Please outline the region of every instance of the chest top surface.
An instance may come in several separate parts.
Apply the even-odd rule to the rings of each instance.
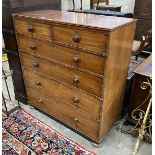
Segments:
[[[47,21],[53,23],[58,23],[71,25],[78,26],[93,28],[99,29],[103,29],[109,31],[111,31],[125,25],[129,24],[133,22],[136,22],[136,19],[119,17],[110,16],[98,15],[89,14],[70,12],[54,10],[50,10],[46,9],[48,10],[43,10],[27,12],[24,12],[13,14],[14,17],[18,17],[23,18],[23,17],[27,19],[33,19],[43,21]]]

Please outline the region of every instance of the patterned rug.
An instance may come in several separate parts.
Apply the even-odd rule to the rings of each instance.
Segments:
[[[44,123],[40,121],[25,111],[24,110],[20,110],[8,118],[7,119],[4,115],[3,118],[2,143],[2,147],[3,155],[95,155],[95,154],[85,149],[67,138],[63,136],[53,129]]]

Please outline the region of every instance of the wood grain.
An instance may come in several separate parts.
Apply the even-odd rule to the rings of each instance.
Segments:
[[[109,130],[119,118],[121,110],[124,97],[127,75],[129,67],[130,62],[132,45],[133,41],[136,24],[135,25],[134,23],[127,26],[125,26],[121,29],[116,30],[111,33],[110,38],[110,51],[109,56],[106,60],[105,79],[104,81],[103,94],[104,101],[103,102],[102,117],[100,127],[100,139],[101,139],[106,135]]]
[[[76,46],[78,48],[83,48],[83,49],[92,51],[97,52],[103,53],[108,47],[108,38],[106,32],[100,31],[94,31],[83,28],[77,28],[69,26],[55,25],[53,26],[54,36],[54,41],[61,44],[68,44],[74,46]],[[79,42],[74,41],[72,37],[79,36]]]
[[[19,13],[13,14],[14,17],[22,19],[24,18],[27,19],[32,19],[36,21],[42,21],[46,23],[48,22],[51,23],[66,25],[71,25],[77,27],[83,27],[93,29],[98,29],[102,30],[111,31],[115,29],[117,29],[125,25],[127,25],[131,23],[136,22],[136,19],[119,17],[115,17],[100,15],[87,14],[71,12],[62,11],[52,10],[45,9],[45,10],[34,11],[26,12]]]
[[[47,58],[53,60],[60,62],[83,69],[103,75],[104,71],[104,64],[105,58],[100,56],[95,55],[84,52],[79,51],[78,49],[76,50],[52,44],[53,43],[44,42],[36,39],[28,38],[24,36],[20,35],[17,36],[18,42],[18,46],[21,52],[24,51],[29,54],[33,54],[35,56],[42,56]],[[79,62],[73,62],[73,58],[75,57],[77,57],[79,58]]]
[[[101,95],[101,91],[102,87],[101,87],[103,79],[92,75],[81,72],[74,69],[65,67],[55,63],[48,61],[35,57],[28,55],[24,53],[20,53],[21,57],[20,56],[21,62],[24,67],[31,68],[31,69],[41,73],[57,79],[64,82],[69,84],[73,86],[84,90],[95,95],[100,97]],[[75,82],[73,81],[77,78],[79,78],[79,81]],[[37,64],[37,66],[32,66],[35,64]]]
[[[81,115],[80,114],[77,110],[70,107],[64,105],[64,104],[57,102],[53,100],[49,97],[42,93],[41,92],[30,89],[28,89],[29,103],[32,105],[41,109],[47,113],[59,119],[66,124],[69,125],[85,134],[95,139],[99,138],[98,137],[98,133],[96,129],[97,127],[98,129],[98,122],[94,120],[88,118]]]
[[[14,24],[16,32],[17,33],[26,34],[32,37],[35,36],[46,39],[49,39],[50,41],[51,36],[50,25],[48,24],[44,24],[39,22],[35,22],[30,20],[22,20],[18,19],[16,20],[15,20]],[[32,28],[31,32],[32,31],[31,33],[30,30],[27,29],[30,27]]]
[[[15,25],[21,25],[17,23],[21,20],[22,26],[16,26],[16,30],[18,42],[18,46],[20,50],[20,58],[22,66],[26,88],[29,99],[29,103],[56,118],[85,135],[93,141],[97,143],[101,143],[101,141],[119,118],[124,97],[124,93],[127,75],[130,62],[132,46],[136,24],[136,20],[127,18],[101,16],[59,11],[46,10],[37,11],[17,14],[14,14]],[[28,21],[31,21],[34,26],[36,27],[37,33],[34,31],[30,33],[26,31]]]
[[[25,84],[35,88],[38,90],[42,92],[45,92],[51,96],[53,96],[60,101],[65,103],[70,106],[74,107],[75,109],[79,109],[83,113],[89,114],[90,116],[98,118],[99,116],[98,117],[100,106],[100,101],[79,91],[76,89],[71,89],[60,83],[35,72],[24,69],[23,72],[25,80]],[[77,103],[73,100],[76,96],[78,99]]]

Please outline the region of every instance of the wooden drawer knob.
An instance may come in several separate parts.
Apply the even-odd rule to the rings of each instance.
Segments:
[[[72,98],[72,101],[77,104],[78,103],[80,102],[79,97],[75,96]]]
[[[75,124],[76,123],[80,122],[79,121],[79,120],[76,116],[74,119]]]
[[[76,75],[73,79],[73,81],[76,85],[77,84],[80,82],[80,78],[77,76]]]
[[[42,99],[40,99],[39,98],[38,103],[42,103]]]
[[[28,32],[34,32],[34,27],[32,25],[28,25]]]
[[[79,43],[81,38],[78,34],[77,34],[73,36],[72,39],[73,42]]]
[[[35,62],[31,65],[34,67],[38,67],[40,65],[36,62]]]
[[[42,82],[38,81],[34,83],[39,86],[42,84],[40,83]]]
[[[32,44],[30,47],[30,49],[35,50],[37,49],[37,45],[36,44]]]
[[[75,63],[79,63],[80,61],[80,57],[76,55],[76,56],[73,57],[73,62]]]

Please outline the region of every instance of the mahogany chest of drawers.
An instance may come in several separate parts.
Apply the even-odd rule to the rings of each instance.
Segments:
[[[126,80],[130,61],[132,44],[136,25],[136,20],[127,18],[110,17],[104,16],[81,14],[70,12],[65,12],[50,10],[40,10],[42,11],[37,11],[14,14],[14,23],[22,68],[28,99],[28,103],[33,106],[40,109],[74,129],[93,141],[93,142],[100,143],[114,123],[118,120],[121,110]]]

